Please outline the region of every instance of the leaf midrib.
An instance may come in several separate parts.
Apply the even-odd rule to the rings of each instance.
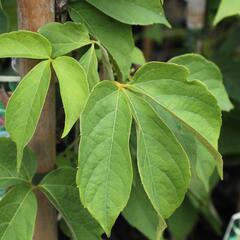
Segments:
[[[27,119],[24,129],[24,143],[26,140],[25,141],[26,137],[26,129],[28,125],[29,127],[29,121],[33,107],[33,105],[36,100],[36,96],[38,95],[40,86],[41,86],[41,82],[43,81],[43,75],[44,75],[46,70],[48,67],[47,62],[49,65],[49,60],[45,61],[46,65],[43,70],[41,74],[40,80],[38,84],[37,88],[34,94],[33,100],[30,105],[29,108]],[[42,111],[43,103],[39,113],[37,117],[39,120],[40,112]],[[31,136],[28,138],[31,138],[34,133],[34,131]],[[48,79],[48,85],[50,81]],[[48,86],[46,87],[48,88]],[[45,95],[46,97],[46,94]]]
[[[144,136],[144,132],[142,128],[139,119],[138,121],[138,116],[137,111],[136,111],[132,102],[130,98],[126,92],[124,90],[124,92],[128,99],[131,105],[137,119],[138,125],[143,136]],[[145,146],[146,153],[145,160],[147,157],[148,161],[146,162],[148,162],[148,166],[150,166],[149,161],[148,152],[148,148],[146,147],[145,138],[143,137],[144,146]],[[153,176],[152,169],[151,167],[149,168],[151,173],[150,175],[151,179],[151,183],[155,182],[153,180]],[[153,184],[151,184],[152,186],[154,197],[156,200],[156,190]],[[143,185],[143,186],[146,192],[146,190],[144,184]],[[156,208],[157,212],[159,211]],[[141,175],[141,172],[140,173]]]
[[[109,157],[107,163],[107,173],[106,184],[105,182],[106,188],[104,189],[110,189],[108,188],[109,182],[109,178],[111,171],[111,162],[113,146],[115,133],[114,129],[116,128],[117,112],[118,114],[119,106],[119,101],[120,91],[118,88],[117,92],[117,96],[115,110],[113,125],[112,129],[113,129],[112,135],[111,138],[111,144],[109,150]],[[108,208],[107,203],[108,195],[108,191],[106,191],[105,198],[105,210],[106,212],[105,217],[105,221],[107,224],[108,226]]]

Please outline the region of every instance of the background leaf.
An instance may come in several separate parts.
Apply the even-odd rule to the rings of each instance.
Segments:
[[[46,59],[50,57],[51,55],[52,48],[48,40],[44,37],[37,33],[26,31],[21,30],[21,31],[6,33],[0,35],[0,47],[1,45],[0,54],[0,58],[6,58],[10,57],[23,58],[42,59]]]
[[[141,184],[140,179],[133,185],[131,193],[130,198],[127,205],[122,213],[124,217],[131,225],[135,227],[147,237],[151,240],[158,240],[162,234],[163,230],[166,228],[166,224],[164,220],[160,217],[158,215],[151,204]]]
[[[132,63],[140,65],[143,65],[146,61],[143,53],[139,48],[135,47],[134,48],[131,55]]]
[[[79,151],[79,167],[77,181],[79,187],[81,200],[83,204],[98,221],[109,237],[112,226],[120,213],[126,205],[130,194],[132,182],[132,172],[131,159],[129,149],[129,139],[131,123],[131,114],[122,91],[112,82],[108,81],[103,81],[95,87],[90,96],[81,118],[81,139]]]
[[[27,148],[25,150],[23,156],[23,160],[20,171],[18,172],[16,166],[17,168],[16,161],[16,152],[17,154],[16,145],[8,138],[0,138],[0,150],[1,148],[0,155],[0,188],[6,188],[17,184],[26,183],[30,183],[34,174],[35,174],[37,166],[35,157],[34,156],[31,151]]]
[[[188,198],[185,198],[184,202],[183,203],[169,219],[167,223],[168,223],[169,229],[175,240],[186,240],[192,229],[196,223],[198,219],[198,213],[197,211],[192,205]]]
[[[9,25],[9,29],[7,30],[16,31],[17,29],[17,7],[16,0],[1,0],[2,6],[4,11],[8,18]]]
[[[43,191],[63,217],[71,233],[74,240],[85,240],[87,239],[92,240],[101,239],[102,230],[95,220],[91,217],[87,210],[83,208],[82,204],[80,202],[78,190],[76,186],[75,180],[76,172],[73,168],[66,168],[57,169],[45,176],[40,185],[41,190]]]
[[[89,88],[85,72],[81,65],[74,58],[63,56],[64,57],[59,57],[53,60],[52,64],[58,78],[60,86],[60,91],[65,113],[65,125],[62,137],[66,136],[76,121],[79,119],[89,93]]]
[[[18,170],[20,167],[22,158],[23,150],[33,135],[37,125],[45,100],[50,82],[51,75],[50,62],[49,60],[41,62],[37,65],[23,78],[11,97],[8,104],[6,114],[6,128],[9,133],[11,138],[17,145],[17,160]]]
[[[239,125],[240,117],[240,110],[238,105],[231,113],[230,113],[223,115],[223,125],[221,130],[221,134],[219,143],[219,147],[222,154],[228,155],[235,154],[235,155],[240,154],[240,143],[239,139],[240,133],[240,123]]]
[[[92,89],[100,80],[98,72],[98,61],[95,50],[94,45],[92,45],[89,49],[81,58],[79,62],[82,65],[86,72],[90,90],[92,90]]]
[[[52,57],[56,58],[55,57],[63,55],[72,51],[73,50],[80,48],[90,43],[89,35],[87,30],[83,25],[71,22],[67,22],[63,24],[54,22],[51,23],[47,24],[40,28],[39,32],[43,35],[51,42],[53,49]]]
[[[91,4],[106,14],[115,19],[121,22],[133,25],[148,25],[156,23],[160,23],[169,26],[169,24],[164,15],[163,8],[159,0],[154,0],[117,0],[119,1],[111,0],[100,0],[102,1],[94,0],[86,0]]]
[[[0,204],[0,219],[1,219],[0,238],[2,240],[8,240],[19,239],[32,240],[35,222],[37,209],[37,203],[36,198],[33,192],[27,187],[23,186],[19,186],[12,189],[1,199]]]
[[[118,66],[123,76],[127,76],[130,68],[131,62],[131,53],[133,49],[134,45],[132,36],[131,27],[127,25],[121,23],[105,15],[95,8],[89,4],[85,2],[81,1],[82,2],[71,3],[69,9],[71,18],[76,22],[83,23],[87,28],[92,36],[96,38],[108,51],[111,55]]]
[[[0,34],[3,33],[7,32],[9,28],[9,20],[7,14],[3,11],[4,10],[0,8]]]

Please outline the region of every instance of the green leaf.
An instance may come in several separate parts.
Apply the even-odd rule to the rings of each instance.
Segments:
[[[226,88],[228,91],[228,93],[231,98],[232,99],[238,102],[240,102],[240,94],[239,96],[240,88],[239,80],[240,78],[240,73],[239,69],[240,63],[240,59],[234,58],[233,59],[232,55],[229,57],[222,57],[222,55],[220,55],[217,60],[218,63],[222,71],[224,80],[224,84]],[[239,38],[240,36],[240,30],[239,32]]]
[[[45,25],[39,29],[39,32],[43,35],[51,42],[53,49],[52,57],[54,58],[68,53],[72,51],[73,50],[80,48],[90,43],[89,35],[87,30],[83,25],[71,22],[67,22],[63,24],[54,22]]]
[[[116,79],[115,78],[114,73],[112,65],[110,61],[110,57],[106,49],[100,43],[99,48],[99,52],[98,52],[100,56],[99,56],[101,60],[101,69],[100,67],[101,73],[100,72],[102,80],[103,79],[112,80]]]
[[[3,33],[7,32],[9,28],[9,20],[7,15],[4,10],[0,8],[0,34]]]
[[[117,64],[123,76],[125,77],[128,75],[131,63],[131,53],[134,47],[134,44],[132,36],[131,27],[127,25],[121,23],[105,15],[98,10],[87,3],[82,1],[70,4],[69,8],[71,17],[75,22],[79,22],[84,24],[88,29],[91,34],[105,47],[112,56],[114,60]]]
[[[214,96],[208,91],[204,84],[199,81],[187,81],[188,76],[188,72],[186,68],[174,64],[153,62],[142,66],[135,74],[132,84],[127,86],[132,90],[140,93],[144,95],[160,106],[166,111],[170,113],[173,118],[180,122],[194,134],[197,138],[208,150],[217,161],[219,174],[222,178],[222,159],[220,154],[218,153],[217,148],[221,124],[221,111]]]
[[[77,153],[75,151],[75,147],[76,143],[74,142],[70,145],[66,147],[68,148],[65,149],[57,155],[56,162],[57,167],[76,167],[77,165]]]
[[[240,15],[240,4],[239,0],[231,0],[231,2],[228,1],[230,0],[221,0],[221,2],[217,13],[215,17],[214,22],[213,24],[216,25],[225,18],[228,17],[236,15]]]
[[[0,36],[0,47],[1,45],[0,54],[0,58],[4,58],[13,57],[20,58],[43,59],[48,59],[51,55],[52,49],[50,44],[48,40],[44,37],[37,33],[26,31],[21,30],[21,31],[14,32],[2,34]]]
[[[5,12],[8,17],[9,23],[9,29],[10,31],[14,31],[18,29],[17,24],[18,26],[17,21],[18,23],[17,18],[17,5],[16,0],[1,0],[2,4],[2,6]]]
[[[23,163],[22,163],[20,171],[18,173],[16,166],[16,147],[14,143],[8,138],[0,138],[0,150],[1,148],[0,155],[0,188],[6,188],[17,184],[26,183],[30,183],[34,174],[35,174],[37,166],[35,157],[34,157],[32,153],[29,149],[25,149],[23,156]]]
[[[212,174],[217,164],[213,157],[209,151],[198,139],[184,124],[180,122],[175,118],[172,117],[171,113],[167,112],[160,106],[154,102],[148,100],[148,102],[154,109],[159,116],[171,130],[174,134],[184,149],[187,154],[191,164],[192,176],[192,180],[195,179],[203,183],[206,191],[209,191],[209,181]]]
[[[127,91],[126,93],[128,97],[137,127],[137,159],[140,176],[144,188],[150,200],[158,214],[164,218],[168,218],[182,202],[185,194],[189,185],[190,177],[190,171],[189,162],[186,153],[170,130],[148,104],[144,100],[133,93]]]
[[[236,155],[237,162],[239,162],[238,157],[240,153],[240,143],[239,139],[240,133],[240,121],[239,117],[240,115],[240,111],[239,107],[234,109],[234,111],[223,116],[223,125],[221,131],[221,135],[219,144],[220,146],[220,152],[225,155]]]
[[[191,232],[198,219],[198,213],[197,209],[194,208],[188,198],[185,198],[184,202],[169,219],[167,223],[172,236],[177,240],[186,240],[188,236]]]
[[[25,147],[32,137],[37,126],[47,93],[50,82],[51,74],[50,61],[49,60],[41,62],[37,65],[23,78],[11,97],[8,104],[6,112],[6,128],[9,133],[11,138],[17,145],[17,163],[18,169],[20,169],[23,152],[24,147]]]
[[[188,79],[189,81],[198,80],[199,80],[206,84],[210,92],[214,95],[218,102],[218,104],[222,110],[226,111],[230,111],[233,107],[233,106],[229,99],[223,83],[222,75],[220,69],[213,62],[209,61],[200,55],[196,54],[187,54],[177,57],[176,57],[170,60],[170,62],[178,64],[187,67],[190,72],[190,76],[189,74]]]
[[[154,209],[149,200],[149,199],[144,191],[143,187],[141,186],[141,182],[139,182],[133,186],[132,189],[131,193],[130,198],[127,205],[122,213],[124,217],[131,225],[135,227],[147,237],[151,240],[159,240],[163,232],[166,227],[166,223],[165,222],[162,218],[158,216],[157,212]]]
[[[17,239],[32,240],[33,235],[36,216],[37,208],[37,201],[35,196],[33,192],[27,187],[23,186],[19,186],[12,189],[1,199],[0,204],[0,217],[1,221],[0,234],[0,240],[10,240]]]
[[[92,45],[89,49],[81,58],[79,62],[82,65],[86,72],[90,90],[92,90],[92,89],[100,80],[98,72],[98,61],[95,50],[94,45]]]
[[[44,178],[40,184],[40,188],[46,195],[63,217],[71,233],[74,240],[92,240],[101,239],[102,230],[95,220],[91,217],[87,210],[83,208],[82,204],[80,202],[78,190],[76,186],[75,180],[76,172],[73,168],[69,168],[60,168],[51,172],[46,176]]]
[[[135,47],[134,48],[131,55],[132,63],[140,65],[144,65],[142,64],[146,63],[146,61],[143,53],[139,48]]]
[[[53,60],[52,64],[58,78],[60,86],[60,91],[63,103],[65,114],[66,116],[65,121],[65,125],[62,137],[65,137],[71,129],[75,122],[79,119],[87,98],[89,94],[89,88],[85,72],[81,65],[74,58],[63,56],[64,57],[59,57]]]
[[[83,204],[89,210],[92,215],[100,224],[109,237],[111,229],[117,217],[126,205],[130,195],[132,180],[132,170],[131,159],[129,149],[129,141],[131,122],[131,116],[129,108],[124,95],[121,90],[112,81],[103,81],[95,87],[90,96],[81,118],[81,137],[79,157],[79,167],[77,181],[80,191],[80,197]]]
[[[100,0],[102,1],[94,0],[86,0],[91,4],[106,14],[115,19],[121,22],[132,25],[148,25],[152,24],[157,23],[165,24],[166,26],[170,26],[164,15],[164,11],[161,2],[158,0],[117,0],[119,1],[111,0]]]
[[[206,191],[209,191],[210,189],[210,179],[212,175],[214,172],[216,165],[216,163],[213,157],[209,152],[204,145],[203,145],[196,139],[195,138],[196,157],[196,174],[199,179],[200,179],[204,186]]]

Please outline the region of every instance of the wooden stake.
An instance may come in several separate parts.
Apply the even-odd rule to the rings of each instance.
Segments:
[[[202,29],[204,25],[205,15],[206,4],[206,0],[188,0],[187,3],[187,25],[189,29],[194,30],[200,30]]]
[[[56,132],[55,125],[55,85],[53,80],[52,80],[40,120],[36,132],[31,141],[30,146],[36,154],[38,159],[38,173],[46,173],[53,169],[55,165],[56,152],[55,147],[56,147],[55,132]],[[39,27],[49,22],[55,21],[54,4],[54,0],[17,0],[18,8],[18,21],[19,29],[31,30],[32,31],[37,31]],[[38,200],[38,210],[36,223],[34,236],[34,240],[57,240],[57,215],[55,210],[45,196],[41,192],[36,193]],[[36,61],[22,60],[19,67],[19,71],[22,77],[36,64]]]
[[[145,34],[143,41],[143,52],[146,60],[149,61],[151,60],[153,56],[152,55],[154,46],[153,41],[146,36],[146,32],[148,31],[148,26],[146,27],[144,27],[144,32],[145,32],[144,36]]]

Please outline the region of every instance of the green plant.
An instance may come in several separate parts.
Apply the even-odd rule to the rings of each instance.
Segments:
[[[110,236],[112,227],[121,211],[124,217],[150,239],[159,239],[166,226],[165,222],[182,203],[187,192],[192,205],[204,198],[201,193],[210,191],[210,179],[216,167],[219,175],[222,179],[222,159],[218,149],[218,141],[221,124],[221,110],[228,111],[233,107],[225,91],[220,71],[215,64],[196,54],[189,54],[171,59],[168,63],[160,62],[152,62],[144,64],[132,75],[130,70],[135,49],[130,26],[134,24],[146,25],[154,23],[169,24],[165,18],[162,6],[158,0],[152,0],[147,4],[143,1],[119,1],[115,2],[87,0],[72,2],[69,7],[69,14],[74,22],[48,24],[39,29],[38,33],[19,31],[0,35],[0,58],[8,57],[38,59],[39,63],[24,77],[11,97],[6,112],[6,128],[15,144],[10,139],[1,139],[0,165],[0,187],[11,189],[0,202],[0,218],[4,223],[0,231],[0,239],[11,239],[14,234],[24,239],[32,239],[37,207],[34,191],[37,189],[43,192],[62,215],[71,233],[73,239],[99,239],[103,232]],[[32,180],[36,169],[34,158],[29,150],[24,150],[34,133],[46,98],[52,74],[51,67],[55,71],[60,87],[60,91],[65,113],[65,125],[62,137],[66,136],[80,117],[80,137],[78,171],[71,167],[60,167],[46,175],[40,182]],[[69,56],[71,52],[81,48],[84,52],[79,60]],[[100,66],[101,76],[97,73]]]
[[[215,15],[214,24],[215,25],[217,24],[225,18],[232,16],[239,15],[240,15],[240,4],[238,0],[235,0],[231,1],[231,5],[227,0],[221,0],[221,1],[216,17]]]

